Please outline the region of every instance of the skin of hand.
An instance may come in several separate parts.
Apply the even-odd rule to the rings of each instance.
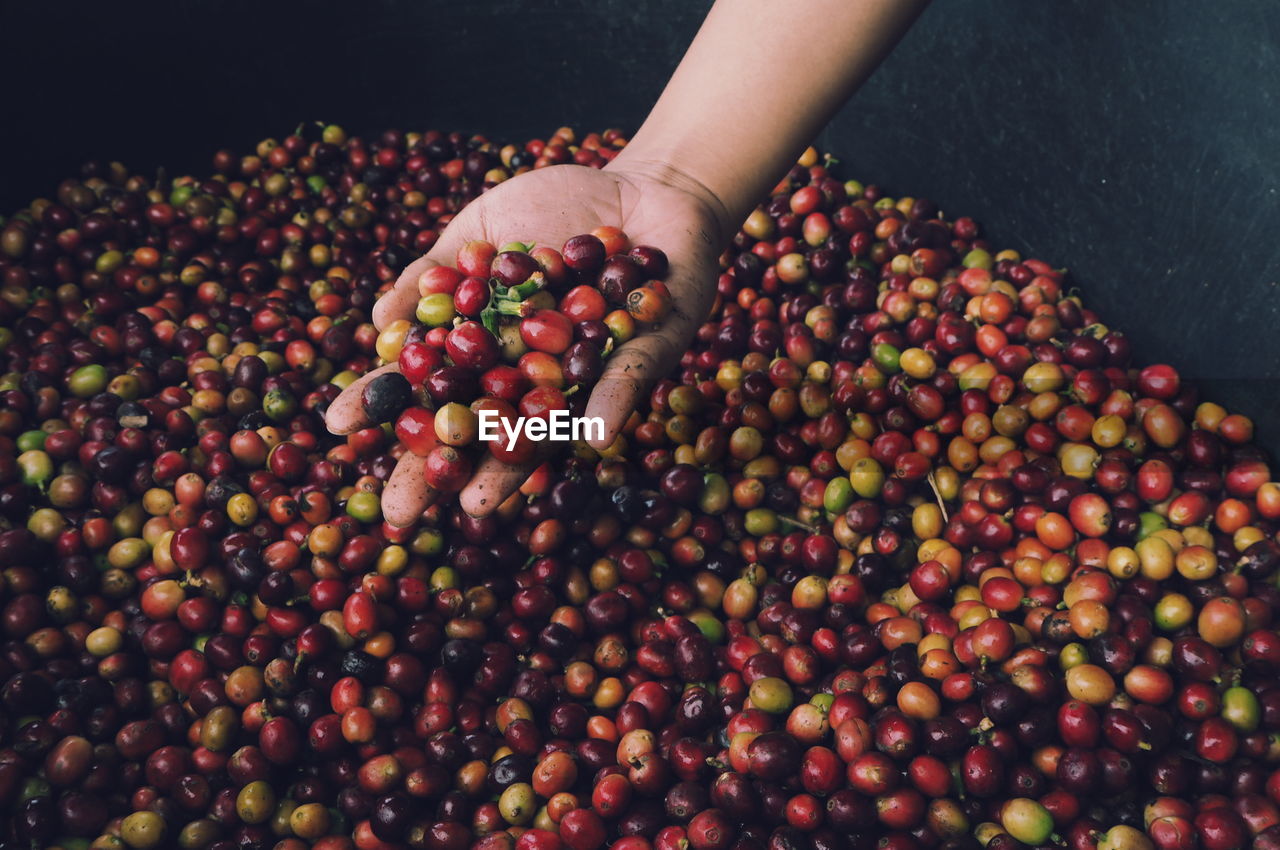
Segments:
[[[585,415],[605,420],[605,439],[591,442],[598,450],[611,444],[652,382],[676,366],[712,306],[720,249],[729,230],[727,210],[708,190],[667,166],[618,161],[603,169],[574,165],[554,166],[520,175],[498,185],[467,206],[452,220],[433,249],[405,269],[394,285],[376,304],[372,316],[379,331],[395,319],[412,318],[418,299],[418,277],[435,264],[452,265],[458,249],[470,240],[485,240],[497,246],[516,240],[559,248],[567,239],[602,225],[622,228],[633,243],[659,246],[668,256],[670,269],[666,282],[673,296],[673,310],[662,324],[620,346],[606,361],[606,368],[589,399]],[[415,522],[438,495],[423,480],[424,458],[407,452],[399,461],[384,490],[381,503],[386,521],[402,526]],[[487,515],[520,487],[534,466],[507,466],[486,453],[459,499],[464,510],[475,516]],[[364,386],[379,374],[399,368],[389,363],[357,380],[335,399],[325,415],[329,429],[340,436],[370,425],[360,401]]]
[[[615,351],[590,398],[585,414],[604,418],[607,436],[597,448],[610,444],[649,384],[675,366],[713,302],[719,252],[748,212],[900,38],[929,0],[717,0],[653,110],[628,146],[603,170],[566,165],[530,172],[498,185],[462,210],[427,256],[410,265],[373,310],[379,330],[395,318],[412,317],[418,297],[417,277],[433,263],[451,264],[458,248],[468,240],[483,239],[497,245],[516,240],[554,246],[603,224],[622,228],[635,243],[660,247],[669,258],[673,313],[662,326]],[[382,493],[384,517],[397,526],[413,523],[435,497],[422,479],[423,458],[405,455]],[[463,509],[474,515],[488,515],[524,482],[530,468],[505,466],[487,456],[459,497]],[[392,363],[354,383],[335,400],[326,415],[329,429],[343,435],[366,425],[359,397],[364,385]]]

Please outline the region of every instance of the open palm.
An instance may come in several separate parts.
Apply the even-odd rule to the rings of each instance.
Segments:
[[[586,416],[601,418],[605,424],[604,439],[591,441],[596,449],[610,445],[651,383],[677,365],[714,300],[721,227],[714,201],[645,169],[628,169],[618,164],[602,170],[578,165],[554,166],[530,172],[500,184],[463,209],[428,254],[408,266],[390,291],[377,302],[372,315],[379,330],[395,319],[412,318],[419,297],[417,282],[422,272],[434,264],[452,265],[458,249],[470,240],[485,240],[498,246],[515,240],[557,247],[571,237],[604,225],[623,228],[634,244],[650,244],[665,251],[671,268],[667,282],[673,296],[673,311],[661,325],[621,346],[611,357],[587,404]],[[382,494],[383,515],[393,524],[406,525],[415,521],[437,496],[423,478],[424,458],[407,452],[399,462]],[[487,454],[459,498],[464,511],[477,516],[489,514],[525,481],[533,465],[506,465]],[[370,373],[348,387],[329,407],[326,424],[336,434],[347,434],[371,424],[361,408],[362,388],[376,375],[399,368],[393,362]]]

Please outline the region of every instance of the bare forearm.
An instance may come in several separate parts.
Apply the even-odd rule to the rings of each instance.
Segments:
[[[820,129],[879,64],[929,0],[718,0],[645,123],[616,162],[618,167],[669,168],[675,181],[687,181],[710,195],[727,233],[732,231],[761,196],[771,188]]]

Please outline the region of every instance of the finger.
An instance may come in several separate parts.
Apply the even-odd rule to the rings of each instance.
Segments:
[[[365,413],[362,400],[363,389],[375,378],[389,372],[398,371],[398,364],[390,363],[367,373],[347,387],[330,405],[325,414],[325,424],[333,434],[343,436],[374,424],[369,419]]]
[[[460,503],[464,511],[475,517],[483,517],[493,512],[502,502],[522,485],[536,467],[536,463],[514,464],[505,464],[487,453],[472,478],[460,494]]]
[[[401,527],[412,525],[433,502],[438,492],[425,481],[424,471],[426,458],[408,452],[398,462],[383,491],[381,500],[384,519],[393,525]]]
[[[612,444],[645,393],[655,380],[667,373],[678,363],[683,350],[682,323],[672,322],[655,331],[636,338],[623,345],[609,359],[605,370],[590,396],[585,413],[588,418],[600,418],[604,423],[603,436],[599,439],[591,439],[587,441],[595,450],[604,450]]]

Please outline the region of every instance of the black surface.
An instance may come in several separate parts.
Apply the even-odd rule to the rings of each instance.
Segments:
[[[937,200],[948,212],[977,216],[997,242],[1071,268],[1091,305],[1132,336],[1143,361],[1169,361],[1202,381],[1206,395],[1254,416],[1267,443],[1280,446],[1280,344],[1276,337],[1280,267],[1280,6],[1255,0],[1116,3],[1111,0],[1062,0],[1052,3],[939,0],[875,77],[823,134],[822,143],[845,162],[843,173]],[[0,137],[0,209],[9,210],[50,189],[88,154],[122,159],[136,169],[207,170],[210,153],[221,145],[244,149],[263,136],[285,134],[301,120],[323,119],[368,132],[388,126],[477,130],[515,140],[544,135],[565,122],[584,129],[637,126],[710,5],[704,0],[496,0],[492,2],[222,2],[6,2],[0,7],[0,79],[4,80]]]

